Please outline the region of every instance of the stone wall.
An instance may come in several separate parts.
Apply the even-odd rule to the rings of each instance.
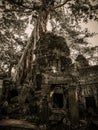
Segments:
[[[2,94],[2,90],[3,84],[3,80],[0,80],[0,97]]]

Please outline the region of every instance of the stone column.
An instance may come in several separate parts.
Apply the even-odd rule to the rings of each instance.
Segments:
[[[77,125],[79,121],[79,115],[78,106],[78,102],[76,96],[76,87],[75,86],[71,86],[69,89],[68,93],[69,95],[68,94],[69,98],[69,116],[70,120],[73,125]]]
[[[98,107],[98,89],[96,85],[96,89],[97,93],[96,91],[97,95],[96,94],[97,97],[97,109]]]
[[[0,80],[0,97],[2,94],[2,92],[3,80]]]

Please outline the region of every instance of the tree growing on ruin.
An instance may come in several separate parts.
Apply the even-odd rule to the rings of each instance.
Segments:
[[[16,52],[18,52],[16,50],[10,54],[14,56],[14,52],[16,57],[18,56],[17,60],[18,64],[16,62],[15,65],[17,64],[16,71],[16,75],[14,78],[15,81],[20,81],[23,75],[25,75],[25,78],[29,76],[32,69],[34,57],[34,50],[37,46],[37,42],[43,33],[47,33],[47,23],[51,23],[51,29],[54,34],[57,34],[62,36],[66,38],[66,37],[73,43],[87,44],[87,42],[85,39],[89,37],[94,35],[94,33],[91,34],[87,29],[81,31],[79,24],[81,21],[84,22],[88,22],[88,20],[94,20],[98,21],[98,15],[97,17],[98,9],[98,1],[96,0],[95,1],[89,0],[2,0],[2,4],[0,5],[2,14],[1,12],[2,17],[1,22],[2,27],[5,31],[5,33],[1,31],[2,41],[1,43],[9,42],[8,43],[7,47],[9,51],[14,48],[15,50],[19,44],[22,49],[23,49],[23,53],[20,58]],[[29,40],[26,41],[27,37],[24,34],[25,29],[28,24],[31,25],[31,24],[35,27],[32,30],[31,37],[30,35]],[[10,65],[9,66],[13,67],[14,63]],[[11,60],[14,58],[10,56]],[[23,36],[26,38],[22,39],[22,37]],[[9,56],[9,53],[5,55]],[[4,46],[1,44],[1,48],[2,47]],[[11,37],[13,39],[10,41]],[[10,46],[12,47],[10,49],[9,46]],[[16,35],[14,34],[18,34],[18,36]],[[80,36],[82,33],[82,37]],[[13,26],[13,31],[12,29]],[[5,39],[6,41],[3,40]]]

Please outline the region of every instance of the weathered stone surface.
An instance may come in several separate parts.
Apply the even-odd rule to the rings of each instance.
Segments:
[[[33,83],[30,83],[26,81],[23,85],[19,86],[17,85],[16,87],[18,92],[17,96],[16,94],[12,94],[15,88],[7,79],[3,85],[5,86],[3,96],[5,96],[4,104],[2,104],[3,108],[4,108],[7,115],[11,115],[9,117],[13,118],[17,118],[19,119],[24,118],[29,121],[39,123],[42,129],[46,129],[46,124],[50,125],[51,129],[55,130],[60,129],[65,130],[65,126],[67,126],[66,129],[69,128],[71,129],[71,125],[75,125],[74,126],[78,125],[80,119],[87,119],[91,113],[95,117],[97,112],[98,104],[98,87],[97,89],[98,81],[98,66],[90,66],[88,65],[88,61],[82,56],[78,56],[76,60],[76,64],[72,64],[72,61],[70,57],[70,51],[66,43],[65,39],[59,36],[49,33],[45,34],[43,34],[39,40],[35,51],[36,59],[34,65],[34,69],[32,73],[32,79],[31,77]],[[88,113],[81,116],[80,112],[86,113]],[[95,109],[93,106],[96,106],[96,111]],[[49,124],[53,124],[55,126],[53,126]],[[91,109],[94,108],[93,110]]]
[[[76,97],[76,89],[73,85],[73,88],[71,87],[68,92],[69,94],[69,117],[72,123],[72,124],[77,125],[78,125],[79,121],[79,114],[78,105],[78,101]]]
[[[3,85],[3,80],[0,80],[0,97],[2,95],[2,91]]]

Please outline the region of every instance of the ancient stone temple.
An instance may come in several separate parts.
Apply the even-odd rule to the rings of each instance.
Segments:
[[[72,124],[76,125],[80,119],[90,118],[89,117],[89,113],[95,114],[96,115],[98,111],[97,112],[98,104],[98,87],[97,89],[98,83],[98,66],[89,66],[88,62],[85,57],[82,56],[84,55],[79,55],[76,59],[76,60],[75,64],[72,64],[72,61],[70,57],[70,51],[66,43],[65,39],[59,36],[48,33],[49,34],[43,34],[37,44],[37,48],[35,49],[35,53],[36,57],[35,64],[35,82],[36,93],[40,94],[38,101],[41,106],[39,108],[46,109],[46,117],[45,114],[45,110],[43,112],[42,117],[46,119],[41,119],[44,120],[60,120],[63,118],[70,120]],[[51,114],[49,113],[49,109],[53,113]]]
[[[88,66],[80,68],[78,68],[79,81],[78,90],[78,102],[79,108],[80,118],[85,118],[83,117],[89,118],[94,117],[92,118],[97,118],[98,120],[98,114],[97,116],[98,112],[98,65],[94,65],[96,66]]]
[[[71,59],[70,56],[70,50],[68,46],[67,45],[66,41],[63,37],[55,35],[51,33],[45,33],[47,34],[42,34],[40,38],[34,51],[35,56],[35,60],[33,64],[32,77],[32,79],[33,85],[32,85],[28,87],[28,83],[24,84],[24,86],[20,86],[16,87],[12,82],[7,79],[6,78],[3,82],[2,90],[4,98],[5,103],[3,103],[4,107],[2,108],[7,108],[4,112],[12,118],[21,120],[19,119],[23,118],[28,120],[26,121],[31,121],[35,124],[39,125],[40,124],[45,125],[43,124],[48,124],[49,127],[55,122],[56,122],[55,129],[53,126],[53,130],[64,130],[67,125],[67,129],[72,126],[79,126],[79,122],[80,120],[84,120],[86,121],[90,119],[98,120],[98,65],[94,66],[90,66],[88,62],[84,56],[82,55],[78,55],[74,64],[73,64]],[[50,129],[52,130],[52,128],[49,128]],[[26,117],[31,117],[29,118]]]
[[[76,76],[72,75],[73,67],[72,62],[70,56],[70,51],[68,47],[64,38],[49,33],[47,34],[43,34],[37,44],[37,48],[35,49],[35,53],[36,57],[35,64],[36,68],[35,69],[36,73],[35,80],[36,93],[40,92],[39,101],[41,106],[39,107],[45,107],[47,103],[47,108],[54,114],[47,115],[47,113],[48,109],[46,112],[46,118],[49,118],[46,120],[60,120],[63,118],[68,118],[68,116],[73,123],[77,123],[78,121],[78,107],[76,94],[76,90],[78,86],[78,82]],[[45,110],[43,113],[44,117],[45,115]]]

